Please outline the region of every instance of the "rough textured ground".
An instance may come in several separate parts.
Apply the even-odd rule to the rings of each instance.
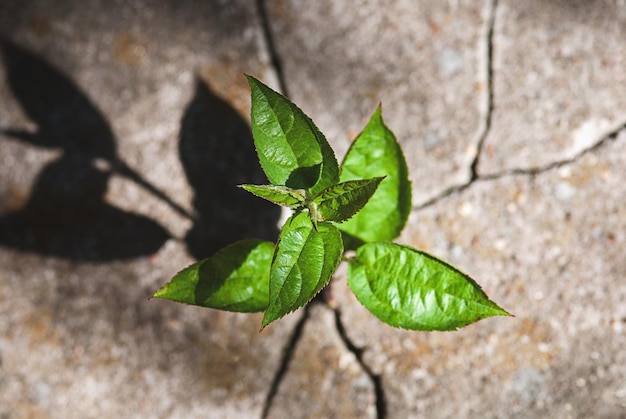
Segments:
[[[622,0],[303,1],[140,1],[0,1],[0,418],[341,418],[364,417],[395,418],[624,418],[626,414],[626,6]],[[332,287],[333,307],[317,304],[293,314],[258,333],[261,317],[204,310],[147,298],[183,266],[241,237],[274,238],[281,213],[234,188],[240,182],[261,182],[249,131],[249,93],[243,73],[249,73],[284,91],[312,117],[341,156],[381,101],[386,119],[405,149],[413,183],[414,209],[399,241],[438,254],[474,276],[490,296],[517,317],[488,319],[454,333],[411,333],[384,326],[358,304],[347,288],[342,267]]]

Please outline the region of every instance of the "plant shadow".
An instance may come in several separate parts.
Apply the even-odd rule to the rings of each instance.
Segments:
[[[151,219],[116,208],[105,202],[104,195],[113,169],[144,182],[138,174],[128,167],[117,157],[115,137],[106,119],[84,93],[65,75],[45,60],[10,41],[2,39],[0,44],[9,87],[25,113],[36,125],[36,131],[2,129],[5,136],[43,148],[61,150],[61,156],[43,168],[37,177],[31,194],[23,208],[0,217],[0,245],[24,251],[78,260],[101,261],[130,258],[155,253],[170,235],[164,228]],[[97,164],[98,160],[109,168],[103,168]]]
[[[70,78],[43,58],[6,39],[0,39],[0,46],[9,88],[24,112],[37,127],[32,131],[0,127],[4,135],[17,141],[61,152],[60,156],[42,169],[25,204],[19,209],[0,216],[0,246],[45,255],[77,260],[106,262],[111,260],[128,259],[155,253],[170,236],[165,228],[152,219],[117,208],[107,203],[104,198],[109,180],[114,173],[134,182],[166,203],[175,211],[194,222],[185,239],[189,253],[197,259],[205,258],[231,242],[246,238],[275,240],[278,233],[276,225],[280,217],[280,209],[236,187],[240,183],[267,183],[257,160],[249,126],[233,107],[213,93],[204,82],[197,80],[193,99],[187,108],[181,123],[179,153],[188,180],[194,192],[194,215],[188,213],[124,162],[117,154],[115,136],[109,124],[97,107]]]
[[[196,78],[195,93],[182,118],[179,148],[180,158],[189,183],[194,191],[193,205],[196,212],[194,223],[185,238],[189,253],[196,259],[206,258],[228,244],[247,238],[253,238],[275,241],[278,234],[277,224],[280,217],[280,208],[235,186],[245,183],[263,184],[267,181],[258,161],[249,125],[230,104],[215,94],[203,80]]]

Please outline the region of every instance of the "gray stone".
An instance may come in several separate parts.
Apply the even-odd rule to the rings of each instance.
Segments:
[[[260,315],[224,314],[147,298],[193,258],[189,254],[203,252],[188,245],[192,222],[127,175],[109,173],[121,158],[144,180],[190,212],[209,214],[222,225],[209,223],[209,238],[217,242],[237,239],[249,225],[232,206],[237,199],[229,194],[249,171],[245,149],[254,154],[248,128],[249,92],[243,72],[271,81],[273,72],[260,39],[261,29],[255,7],[247,2],[108,2],[67,0],[53,3],[34,1],[0,3],[0,23],[4,46],[0,70],[0,210],[0,413],[3,418],[38,417],[70,418],[167,417],[259,417],[285,342],[298,315],[288,317],[259,335]],[[216,164],[202,163],[205,179],[194,184],[197,169],[178,145],[190,138],[201,154],[206,140],[214,153],[231,149],[229,156],[206,156]],[[38,128],[48,148],[3,130],[34,133]],[[208,210],[197,202],[212,190],[214,202]],[[41,91],[19,90],[21,76]],[[252,206],[245,205],[246,218],[260,222]],[[72,210],[73,205],[93,211],[83,215]],[[9,80],[9,61],[19,68]],[[95,152],[85,147],[96,134]],[[246,144],[221,145],[244,137]],[[276,211],[266,219],[277,221],[280,214]],[[232,237],[228,227],[242,228]],[[75,112],[63,117],[64,106]],[[85,229],[70,232],[74,223]],[[68,223],[63,212],[73,214]],[[55,186],[58,193],[44,191]]]
[[[624,40],[626,36],[626,8],[617,1],[564,1],[546,2],[535,0],[522,2],[505,0],[498,3],[494,37],[494,103],[492,128],[485,144],[486,152],[481,160],[480,171],[485,174],[505,171],[517,168],[541,167],[557,160],[568,159],[593,146],[608,132],[626,123],[623,111],[626,106],[626,98],[621,93],[626,87],[626,77],[620,69],[624,67]]]
[[[508,175],[495,179],[477,181],[462,192],[453,194],[414,214],[400,241],[428,251],[454,263],[477,280],[488,295],[517,317],[513,318],[492,318],[452,333],[417,333],[379,327],[375,318],[359,305],[343,283],[336,284],[337,305],[343,308],[343,321],[351,326],[347,333],[357,346],[365,347],[364,360],[382,375],[388,400],[390,417],[477,417],[619,416],[625,401],[614,394],[623,386],[626,337],[623,330],[622,303],[625,297],[623,251],[626,214],[621,204],[626,189],[622,180],[626,175],[623,148],[626,132],[592,153],[588,153],[570,165],[572,176],[569,180],[577,185],[577,193],[566,201],[555,199],[552,191],[562,180],[563,170],[554,169],[534,175]],[[607,235],[592,235],[591,231],[600,225]]]
[[[441,77],[446,78],[451,76],[459,72],[463,69],[464,60],[461,52],[457,50],[449,48],[444,48],[439,54],[438,59],[439,73]]]
[[[277,88],[281,86],[256,5],[247,1],[141,1],[127,2],[26,0],[0,3],[0,33],[5,44],[0,69],[0,418],[259,418],[266,406],[270,417],[375,417],[382,404],[389,418],[438,417],[537,418],[621,417],[626,409],[626,278],[625,247],[626,111],[624,49],[626,10],[621,1],[359,1],[266,1],[268,22],[289,95],[315,120],[341,157],[381,101],[386,119],[405,149],[414,188],[414,210],[399,241],[443,257],[476,279],[490,297],[516,316],[487,319],[453,333],[421,333],[385,326],[359,304],[347,286],[345,264],[341,266],[330,289],[346,336],[336,328],[333,309],[317,304],[311,308],[274,398],[265,404],[302,310],[259,330],[262,315],[233,314],[147,298],[181,268],[232,240],[249,236],[274,237],[280,213],[228,191],[246,180],[265,181],[255,162],[248,128],[249,92],[243,73],[251,74]],[[379,377],[384,400],[377,403],[374,375]],[[20,93],[17,80],[26,80],[31,88]],[[18,65],[10,80],[9,61]]]
[[[317,304],[310,309],[310,317],[305,326],[290,363],[290,367],[279,388],[271,409],[268,413],[268,418],[354,417],[363,418],[375,418],[375,399],[373,383],[358,363],[353,353],[348,350],[335,329],[334,312],[327,307]]]
[[[378,104],[382,103],[385,120],[402,144],[410,166],[416,203],[423,202],[452,185],[462,183],[468,179],[468,171],[481,130],[487,92],[484,35],[487,25],[488,1],[434,2],[416,2],[411,0],[342,2],[327,0],[312,2],[267,1],[274,35],[292,98],[315,120],[342,157],[351,141],[363,128]],[[428,132],[440,138],[436,147],[423,139]]]

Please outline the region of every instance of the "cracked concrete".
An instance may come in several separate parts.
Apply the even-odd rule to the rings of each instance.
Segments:
[[[296,345],[286,373],[280,381],[276,394],[272,399],[266,417],[291,417],[295,416],[312,417],[341,417],[376,418],[376,394],[371,378],[361,366],[353,353],[347,350],[341,337],[336,330],[334,312],[327,307],[320,304],[314,304],[309,310],[309,316]],[[336,397],[341,394],[350,395],[350,397]]]
[[[5,49],[0,70],[0,418],[213,417],[217,418],[350,417],[506,417],[620,418],[626,411],[626,211],[622,203],[626,192],[626,65],[626,7],[621,0],[571,1],[460,0],[443,2],[409,1],[188,1],[84,2],[32,0],[0,3],[0,31]],[[147,299],[151,292],[196,257],[240,235],[273,236],[280,215],[228,192],[231,186],[260,176],[249,159],[249,94],[243,73],[249,73],[284,91],[315,120],[341,157],[380,101],[387,122],[405,148],[413,182],[414,209],[399,241],[442,256],[474,277],[492,298],[517,317],[488,319],[454,333],[417,333],[386,327],[358,304],[345,283],[345,266],[339,269],[329,295],[331,306],[316,303],[277,322],[259,334],[260,317],[205,310]],[[99,135],[94,150],[80,144],[93,133]],[[120,168],[120,159],[138,174],[134,177]],[[24,79],[34,92],[18,88]]]

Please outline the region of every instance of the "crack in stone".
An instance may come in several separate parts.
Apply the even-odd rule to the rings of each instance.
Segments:
[[[617,138],[620,132],[626,129],[626,121],[622,122],[601,137],[593,144],[571,157],[553,161],[541,166],[526,168],[515,168],[481,176],[478,172],[478,167],[483,150],[483,145],[491,130],[494,106],[494,69],[493,65],[494,33],[496,14],[499,0],[491,0],[487,23],[486,48],[487,96],[486,94],[487,108],[476,146],[475,155],[470,166],[470,176],[467,182],[452,186],[421,204],[413,206],[413,210],[418,211],[431,206],[443,199],[452,195],[463,191],[477,182],[484,181],[491,181],[510,176],[534,176],[575,162],[588,153],[597,150],[605,144]]]
[[[306,323],[309,318],[309,311],[313,301],[304,307],[302,316],[298,321],[293,330],[290,338],[287,344],[283,349],[281,361],[266,397],[262,410],[261,419],[265,419],[268,417],[269,411],[278,392],[278,390],[288,370],[290,363],[293,358],[297,346],[301,338]]]
[[[488,15],[486,23],[485,46],[486,80],[487,78],[486,108],[486,112],[480,128],[476,147],[475,154],[469,167],[470,173],[469,179],[464,183],[450,187],[421,204],[413,206],[413,210],[419,210],[433,205],[440,200],[453,194],[463,191],[476,181],[482,179],[478,173],[478,167],[483,149],[484,143],[491,129],[493,114],[494,92],[493,43],[496,13],[498,4],[498,0],[490,0]]]
[[[479,178],[478,171],[478,167],[484,144],[491,129],[493,113],[494,91],[494,85],[493,80],[494,76],[493,59],[493,43],[496,11],[497,7],[497,0],[491,0],[489,8],[489,14],[487,20],[486,40],[485,44],[486,50],[486,72],[487,84],[486,105],[486,112],[476,146],[476,152],[470,167],[470,178],[468,184]]]
[[[261,419],[266,419],[272,406],[281,384],[289,368],[290,363],[294,356],[296,348],[301,338],[306,323],[309,318],[309,312],[312,302],[304,306],[302,317],[298,320],[286,345],[283,349],[281,360],[278,368],[275,374],[263,405]],[[279,87],[282,94],[288,97],[287,83],[282,70],[282,61],[274,43],[269,17],[265,5],[265,0],[257,0],[256,5],[262,28],[264,42],[269,54],[271,65],[275,72]]]
[[[265,5],[265,0],[256,0],[257,8],[260,19],[263,32],[263,37],[270,57],[271,65],[275,71],[281,93],[285,96],[289,97],[286,80],[283,71],[282,60],[276,48],[272,32],[270,20]]]
[[[355,357],[359,365],[369,378],[374,388],[376,413],[378,419],[384,419],[386,416],[386,403],[382,381],[381,377],[373,372],[369,366],[364,361],[362,357],[364,350],[356,346],[347,335],[345,328],[341,319],[341,313],[339,309],[335,307],[333,310],[335,318],[335,325],[338,333],[347,350],[351,352]]]
[[[294,328],[288,343],[283,349],[283,353],[279,367],[276,372],[263,406],[261,418],[266,419],[279,388],[287,372],[297,346],[302,336],[305,324],[309,317],[309,310],[312,304],[316,302],[317,298],[305,306],[303,315]],[[375,405],[378,419],[384,419],[386,415],[386,405],[381,377],[376,375],[362,359],[363,350],[357,347],[348,337],[340,317],[339,309],[333,309],[335,317],[335,327],[340,338],[348,350],[353,353],[358,363],[371,381],[374,388],[376,400]],[[257,0],[257,7],[263,32],[263,37],[270,56],[271,64],[278,80],[279,87],[283,95],[289,97],[286,80],[284,76],[281,57],[276,48],[273,38],[270,21],[265,5],[265,0]]]
[[[516,168],[507,170],[500,172],[482,176],[476,180],[493,180],[508,176],[521,175],[532,176],[546,172],[564,166],[575,163],[585,155],[599,149],[608,143],[615,140],[621,132],[626,130],[626,120],[602,136],[592,145],[580,151],[571,157],[553,161],[541,166],[525,168]]]
[[[610,142],[616,140],[621,132],[626,130],[626,120],[604,135],[592,145],[580,151],[571,157],[553,161],[541,166],[525,168],[514,168],[491,174],[480,176],[467,183],[450,187],[431,199],[419,205],[413,207],[414,210],[420,210],[426,208],[435,204],[441,200],[456,193],[460,193],[477,182],[497,180],[509,176],[535,176],[576,162],[585,155],[598,149]]]
[[[372,383],[374,389],[376,414],[377,419],[386,419],[386,401],[381,377],[373,372],[371,368],[365,363],[362,357],[364,350],[356,346],[348,336],[345,328],[341,319],[341,313],[339,308],[333,307],[325,300],[329,297],[322,292],[308,304],[303,309],[304,313],[295,326],[287,345],[283,348],[283,352],[280,363],[266,397],[261,414],[261,419],[267,419],[272,406],[281,384],[289,369],[289,366],[294,356],[297,347],[302,337],[306,323],[309,319],[310,313],[310,308],[315,304],[323,304],[332,309],[334,315],[336,331],[347,350],[353,354],[358,364],[368,377]]]
[[[462,192],[477,182],[495,180],[508,176],[534,176],[562,166],[574,163],[587,153],[595,150],[618,137],[619,133],[626,129],[626,121],[619,125],[599,139],[594,145],[582,150],[572,157],[554,161],[539,167],[523,168],[516,168],[482,176],[477,172],[485,142],[491,130],[494,107],[494,72],[493,59],[495,23],[498,0],[490,0],[489,11],[486,26],[486,76],[487,80],[486,111],[476,144],[476,151],[469,168],[470,173],[469,180],[462,184],[450,187],[422,204],[413,207],[414,210],[420,210],[433,205],[439,201],[453,194]],[[387,410],[382,380],[380,375],[375,374],[363,359],[364,349],[356,346],[350,339],[343,324],[339,308],[333,308],[336,330],[347,350],[353,354],[359,365],[369,378],[374,388],[377,419],[385,419]],[[302,335],[306,323],[309,318],[309,307],[317,301],[312,301],[304,307],[304,313],[297,323],[287,344],[283,349],[283,354],[281,360],[264,403],[261,418],[266,419],[275,397],[288,369]],[[265,5],[265,0],[257,0],[257,7],[263,31],[263,37],[270,56],[271,64],[276,74],[281,92],[289,98],[286,80],[284,76],[281,57],[276,48],[273,38],[270,22]]]

